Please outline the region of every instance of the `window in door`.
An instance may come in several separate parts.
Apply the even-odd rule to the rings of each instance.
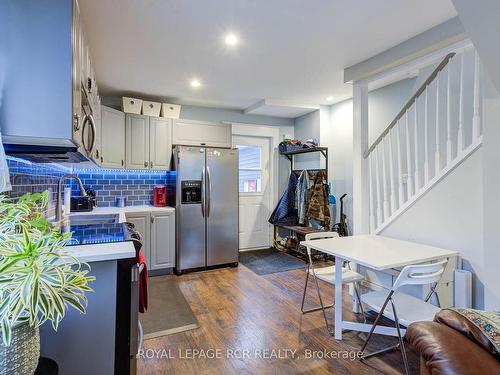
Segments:
[[[262,150],[260,146],[236,145],[239,150],[239,193],[261,193],[262,191],[261,183],[262,179]]]

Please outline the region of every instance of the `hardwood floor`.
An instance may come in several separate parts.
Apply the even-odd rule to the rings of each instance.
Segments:
[[[304,279],[304,270],[295,270],[263,276],[259,276],[241,264],[238,268],[228,268],[178,276],[162,276],[166,282],[177,282],[201,325],[198,329],[148,340],[144,344],[144,354],[139,360],[139,375],[170,374],[188,375],[195,374],[202,375],[291,374],[397,374],[403,371],[400,352],[396,351],[362,362],[352,359],[363,343],[365,333],[349,332],[345,333],[342,341],[337,341],[326,332],[321,311],[303,315],[300,308]],[[368,347],[370,352],[395,343],[397,339],[376,335]],[[345,288],[344,293],[344,313],[351,319],[357,319],[351,310],[351,300]],[[417,354],[408,351],[412,373],[417,374],[419,367]],[[312,282],[308,291],[308,303],[317,303]],[[333,296],[333,287],[322,284],[322,292],[329,297]],[[319,358],[325,351],[338,353],[336,358]],[[318,358],[306,357],[314,352]],[[239,349],[248,352],[235,352]],[[332,315],[332,309],[327,311]]]

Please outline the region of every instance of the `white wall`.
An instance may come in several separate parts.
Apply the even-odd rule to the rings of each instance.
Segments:
[[[321,145],[329,148],[329,181],[332,185],[332,190],[334,195],[337,199],[346,192],[348,194],[344,201],[344,209],[349,221],[352,219],[352,181],[353,165],[352,161],[353,149],[353,111],[352,100],[348,100],[337,104],[330,107],[330,122],[322,122],[320,131]],[[339,222],[339,206],[335,211],[336,217],[335,222]]]
[[[472,154],[465,162],[446,177],[380,234],[395,238],[413,241],[459,251],[462,255],[464,268],[474,273],[473,285],[474,295],[473,305],[478,308],[483,308],[484,304],[483,280],[487,270],[487,264],[483,251],[483,205],[482,174],[483,150],[479,149],[476,153]]]
[[[297,118],[294,120],[295,138],[303,142],[310,138],[314,138],[320,141],[320,126],[321,121],[320,110],[317,110]],[[295,156],[295,169],[310,169],[319,168],[320,166],[322,156],[316,154],[301,155]]]
[[[493,82],[495,83],[497,90],[500,90],[500,71],[498,68],[500,65],[500,50],[498,47],[498,41],[500,34],[500,24],[499,20],[500,8],[500,2],[497,0],[452,0],[461,22],[472,40],[480,56],[484,63]]]
[[[483,129],[483,151],[484,155],[483,170],[484,222],[484,256],[488,263],[488,271],[484,278],[484,287],[485,308],[491,310],[500,308],[500,279],[497,268],[500,263],[500,231],[498,227],[498,212],[500,212],[500,175],[498,171],[498,162],[500,158],[500,128],[499,124],[500,114],[500,98],[498,94],[500,90],[500,50],[497,45],[500,34],[500,24],[497,19],[500,12],[500,2],[496,0],[477,0],[473,2],[465,0],[452,0],[462,22],[470,36],[488,72],[489,76],[496,86],[496,91],[492,84],[485,85],[485,99],[483,105],[484,110]]]
[[[482,183],[483,189],[484,206],[483,217],[484,226],[483,230],[484,240],[484,258],[486,263],[484,275],[482,277],[482,281],[484,285],[484,308],[488,310],[500,310],[500,279],[498,267],[500,264],[500,238],[499,221],[498,217],[500,210],[500,175],[499,171],[500,151],[500,95],[490,82],[488,79],[484,89],[483,115],[483,179]]]
[[[411,78],[400,81],[376,90],[370,91],[368,96],[369,116],[369,144],[371,145],[387,127],[411,97],[417,90],[415,86],[417,78]],[[425,81],[426,77],[422,79]],[[423,76],[424,74],[419,75]]]
[[[350,221],[352,218],[352,197],[353,191],[352,187],[353,169],[353,103],[351,99],[330,106],[330,121],[321,121],[320,132],[321,145],[329,148],[329,179],[332,184],[334,194],[337,199],[345,193],[349,194],[344,200],[344,211]],[[417,78],[407,79],[369,92],[369,143],[373,142],[393,119],[416,90]],[[339,203],[336,212],[337,216],[336,223],[339,219]],[[352,232],[352,223],[348,223]],[[296,133],[297,131],[297,120],[296,122]]]

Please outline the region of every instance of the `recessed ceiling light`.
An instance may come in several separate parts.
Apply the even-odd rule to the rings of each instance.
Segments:
[[[333,96],[330,96],[326,97],[326,100],[329,101],[333,101],[334,97],[333,99]]]
[[[190,83],[191,87],[197,88],[201,86],[201,82],[197,79],[192,79]]]
[[[230,46],[234,46],[234,45],[238,44],[238,38],[235,34],[231,33],[230,33],[226,35],[225,39],[225,43]]]

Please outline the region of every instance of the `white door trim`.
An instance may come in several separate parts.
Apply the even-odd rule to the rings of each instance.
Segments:
[[[278,169],[279,157],[278,146],[280,142],[280,130],[278,126],[261,125],[244,123],[232,123],[232,136],[248,136],[269,138],[270,144],[270,156],[269,177],[269,181],[271,192],[271,211],[278,201],[279,197],[278,187],[279,183]],[[273,232],[274,231],[270,230],[270,242],[272,245]]]

